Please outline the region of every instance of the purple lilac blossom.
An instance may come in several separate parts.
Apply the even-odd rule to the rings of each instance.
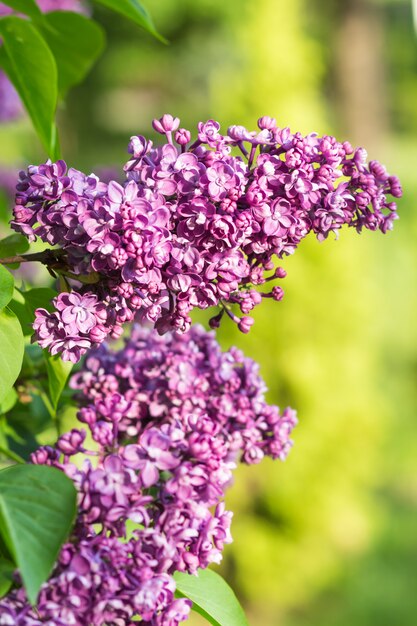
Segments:
[[[211,319],[211,327],[217,327],[224,313],[234,321],[242,332],[249,332],[254,320],[248,315],[264,298],[283,299],[283,289],[278,286],[262,291],[257,290],[286,274],[275,262],[295,251],[300,242],[311,232],[321,241],[344,226],[387,232],[397,217],[395,199],[402,195],[398,177],[389,175],[380,162],[368,161],[365,150],[341,143],[331,136],[304,135],[277,127],[274,119],[265,116],[258,121],[259,131],[249,131],[241,126],[231,126],[226,135],[221,135],[219,124],[212,120],[198,125],[198,138],[190,144],[191,132],[179,127],[179,119],[165,115],[153,123],[154,129],[165,136],[166,143],[156,147],[143,136],[132,137],[128,149],[131,157],[124,167],[126,178],[123,184],[113,181],[105,184],[92,174],[88,176],[67,167],[63,161],[32,166],[20,174],[12,227],[33,241],[37,236],[48,244],[60,247],[67,267],[80,280],[71,287],[82,296],[95,295],[107,309],[106,332],[100,326],[70,334],[60,309],[54,313],[54,324],[49,317],[50,336],[35,334],[42,346],[63,354],[63,358],[77,360],[85,348],[75,348],[75,343],[97,345],[109,334],[119,336],[124,323],[137,319],[152,322],[161,334],[173,329],[183,333],[191,327],[191,309],[219,306],[221,311]],[[45,312],[40,311],[34,328],[46,328]],[[96,276],[95,284],[86,284],[85,276]],[[236,314],[233,309],[239,308],[243,318]]]
[[[40,345],[44,348],[49,348],[52,355],[61,353],[64,360],[77,362],[86,351],[91,348],[94,342],[99,343],[105,339],[110,332],[110,327],[106,325],[107,315],[106,305],[99,301],[96,295],[90,294],[81,295],[74,291],[70,293],[61,293],[52,301],[57,311],[50,313],[45,309],[37,309],[34,327]]]
[[[104,346],[88,357],[82,370],[72,378],[72,387],[78,390],[80,408],[77,419],[88,428],[97,445],[94,453],[86,448],[86,431],[75,429],[61,436],[55,448],[43,447],[33,454],[32,462],[60,467],[74,482],[78,491],[78,515],[73,535],[63,548],[51,578],[41,589],[36,611],[29,606],[23,589],[14,590],[0,601],[0,625],[27,626],[103,626],[107,624],[133,626],[139,617],[146,626],[176,626],[188,617],[191,603],[185,599],[175,599],[174,572],[179,571],[195,574],[198,569],[221,561],[223,546],[231,541],[230,528],[232,513],[225,510],[224,496],[238,462],[257,464],[264,456],[284,460],[292,445],[290,434],[297,421],[295,412],[288,408],[282,412],[265,402],[265,385],[259,374],[257,365],[235,348],[222,352],[212,333],[194,325],[188,334],[168,333],[161,337],[156,331],[135,327],[124,348],[116,352]],[[86,455],[83,464],[72,462],[77,453]],[[71,323],[79,323],[76,311],[72,310]]]

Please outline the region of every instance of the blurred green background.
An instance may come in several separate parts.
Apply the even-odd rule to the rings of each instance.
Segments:
[[[239,335],[226,321],[218,334],[225,348],[234,343],[259,362],[269,389],[269,401],[298,409],[300,423],[294,434],[295,446],[286,464],[265,461],[257,467],[240,468],[226,502],[235,512],[233,527],[234,543],[226,549],[222,569],[247,609],[251,626],[412,626],[417,624],[417,434],[416,397],[417,343],[416,339],[417,231],[417,36],[413,29],[411,0],[256,0],[147,0],[159,30],[171,41],[169,47],[159,44],[126,21],[104,10],[95,12],[108,34],[108,49],[85,83],[73,91],[59,116],[64,156],[70,165],[89,171],[115,166],[121,176],[130,134],[151,134],[151,120],[167,111],[180,117],[183,125],[194,128],[199,120],[218,119],[223,125],[246,124],[253,129],[260,115],[274,115],[280,125],[307,132],[331,133],[367,148],[370,158],[377,158],[401,178],[405,193],[400,203],[400,220],[390,234],[342,232],[339,242],[331,239],[321,244],[312,239],[304,242],[294,257],[286,259],[285,297],[282,303],[265,302],[256,314],[256,325],[248,336]],[[0,161],[3,166],[18,167],[44,158],[27,121],[0,127]]]

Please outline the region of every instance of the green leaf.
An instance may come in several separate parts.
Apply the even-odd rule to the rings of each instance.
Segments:
[[[26,19],[11,16],[0,19],[0,34],[4,43],[0,49],[0,64],[17,90],[40,138],[49,156],[53,159],[57,159],[57,133],[54,120],[57,102],[57,69],[54,57],[45,41],[36,28]]]
[[[76,512],[76,492],[73,482],[62,472],[55,468],[37,465],[16,465],[0,471],[0,531],[6,544],[18,567],[30,602],[35,604],[40,587],[46,581],[52,570],[60,550],[72,527]]]
[[[88,73],[104,49],[105,41],[104,31],[98,24],[77,13],[66,11],[58,11],[46,14],[40,27],[41,31],[55,58],[58,71],[58,86],[60,95],[65,95],[69,88],[81,82]]]
[[[29,244],[27,239],[22,235],[16,233],[9,236],[1,240],[0,241],[0,258],[7,258],[12,256],[19,255],[25,252],[29,249]]]
[[[5,0],[1,3],[10,7],[14,10],[29,16],[35,19],[43,16],[38,6],[34,0]]]
[[[198,576],[194,576],[178,572],[174,574],[178,592],[193,601],[193,609],[204,617],[214,626],[248,626],[246,616],[233,591],[221,576],[209,569],[198,570]]]
[[[121,14],[125,17],[136,23],[162,42],[167,44],[167,40],[159,34],[154,25],[150,15],[143,5],[137,0],[97,0],[95,1]]]
[[[4,414],[11,410],[13,408],[17,401],[18,397],[16,392],[14,388],[12,387],[9,391],[6,396],[0,404],[0,415]]]
[[[56,411],[62,393],[73,366],[72,363],[62,361],[59,355],[52,356],[46,349],[44,353],[48,378],[49,396],[55,411]]]
[[[24,299],[22,295],[15,289],[13,299],[9,303],[8,308],[15,314],[19,321],[21,326],[22,330],[24,336],[30,336],[33,332],[32,324],[33,322],[33,318],[26,307]]]
[[[24,349],[24,339],[20,323],[16,316],[11,310],[6,307],[0,313],[0,402],[3,402],[9,393],[20,372],[23,359]]]
[[[4,558],[0,558],[0,597],[4,597],[11,587],[13,583],[13,579],[12,577],[15,570],[15,565],[10,561]]]
[[[11,273],[7,269],[0,265],[0,309],[4,308],[11,300],[13,296],[14,284],[14,279]]]

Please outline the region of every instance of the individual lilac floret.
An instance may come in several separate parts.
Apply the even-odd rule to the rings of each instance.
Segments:
[[[257,463],[266,455],[284,460],[291,446],[290,434],[297,421],[293,410],[282,411],[265,403],[265,385],[259,375],[257,365],[235,348],[223,353],[213,335],[196,326],[184,335],[168,333],[162,337],[153,331],[136,327],[124,348],[116,352],[103,346],[87,358],[84,368],[72,378],[72,386],[79,391],[80,410],[77,417],[89,430],[96,443],[95,450],[88,450],[86,429],[74,429],[60,437],[55,447],[42,447],[32,455],[32,463],[57,466],[73,480],[78,491],[78,514],[73,534],[62,550],[51,578],[41,589],[36,610],[29,606],[23,589],[15,589],[0,601],[0,624],[22,626],[63,625],[86,626],[133,626],[138,620],[145,626],[176,626],[188,618],[191,602],[184,598],[176,599],[174,573],[180,571],[195,574],[200,569],[221,561],[224,546],[231,542],[230,528],[232,513],[225,509],[224,496],[238,462]],[[69,324],[90,326],[89,310],[79,309],[80,302],[72,300]],[[82,453],[85,461],[75,463],[73,456]]]
[[[153,123],[154,129],[165,138],[165,144],[154,147],[151,141],[141,136],[132,137],[128,149],[131,159],[125,164],[126,181],[104,183],[92,174],[88,176],[67,167],[63,161],[32,166],[20,174],[12,227],[34,241],[35,237],[60,248],[62,269],[71,274],[73,289],[85,296],[93,294],[105,303],[108,313],[106,323],[116,335],[124,323],[137,319],[151,322],[161,334],[170,330],[185,332],[191,327],[191,310],[220,307],[209,323],[216,328],[225,313],[244,332],[249,332],[253,322],[250,312],[265,298],[282,300],[283,290],[277,285],[265,290],[266,285],[286,275],[282,268],[276,268],[276,262],[295,251],[302,240],[311,232],[321,241],[344,226],[388,232],[397,216],[394,199],[402,195],[398,177],[389,175],[379,162],[369,161],[363,148],[354,149],[330,136],[305,135],[278,128],[273,117],[260,117],[258,131],[249,131],[241,126],[232,126],[224,136],[215,120],[198,123],[198,138],[191,144],[191,132],[179,126],[179,119],[165,115]]]

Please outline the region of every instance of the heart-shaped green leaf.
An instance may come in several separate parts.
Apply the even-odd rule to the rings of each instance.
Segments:
[[[4,267],[0,264],[0,309],[4,308],[10,301],[12,299],[14,287],[14,279],[11,273]]]
[[[60,95],[64,96],[69,88],[81,82],[88,73],[104,49],[105,38],[103,29],[95,22],[77,13],[66,11],[57,11],[46,14],[40,27],[41,31],[55,58],[58,71],[58,86]]]
[[[15,389],[12,387],[9,392],[0,404],[0,415],[6,413],[12,409],[15,405],[17,401],[18,397]]]
[[[62,393],[73,366],[72,362],[63,362],[59,355],[53,356],[46,350],[44,350],[46,365],[48,376],[49,396],[54,410],[56,411]]]
[[[198,571],[198,576],[194,576],[178,572],[174,574],[178,592],[193,601],[193,609],[204,617],[214,626],[248,626],[246,616],[233,591],[223,578],[212,570],[206,569]]]
[[[121,14],[125,17],[136,23],[162,42],[167,43],[165,38],[160,35],[154,25],[151,16],[142,4],[137,0],[96,0],[96,2],[105,6]]]
[[[58,144],[56,127],[54,121],[57,102],[57,70],[54,57],[45,41],[33,24],[28,20],[13,16],[0,19],[0,33],[3,43],[0,49],[0,64],[17,90],[40,138],[51,159],[57,158]]]
[[[35,604],[40,587],[46,581],[52,570],[62,545],[71,530],[76,512],[76,491],[73,483],[62,471],[51,467],[35,465],[16,465],[0,471],[0,532],[20,572],[30,603]]]

